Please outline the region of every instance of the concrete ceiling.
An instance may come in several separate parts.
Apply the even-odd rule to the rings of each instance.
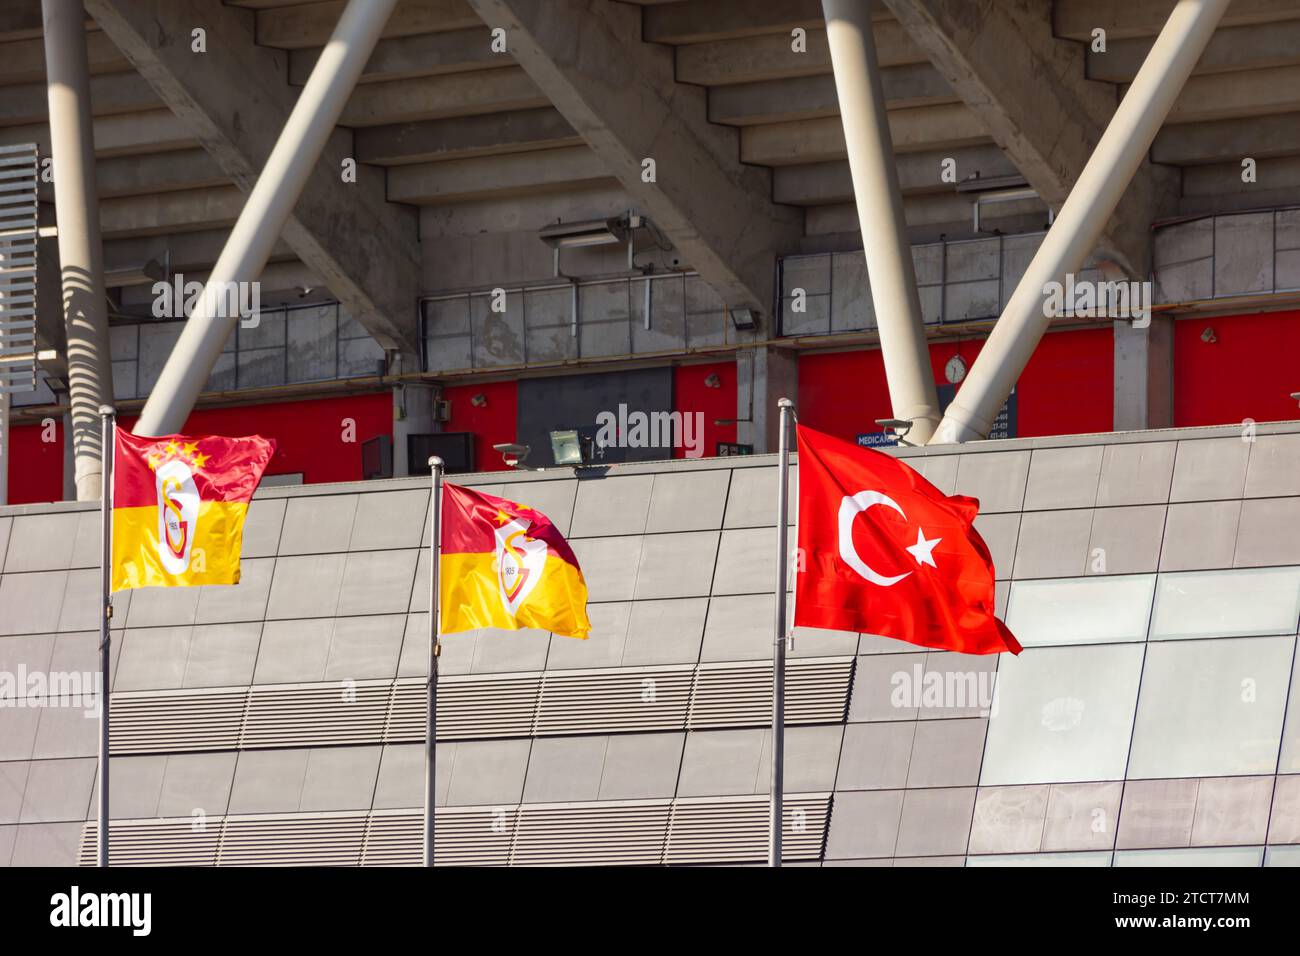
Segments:
[[[401,0],[343,117],[337,145],[384,175],[388,201],[425,208],[421,226],[482,232],[520,224],[531,208],[550,217],[584,207],[583,197],[626,194],[626,171],[612,165],[610,144],[584,115],[582,132],[537,63],[491,51],[488,29],[468,0]],[[641,40],[669,63],[674,89],[659,92],[703,112],[720,133],[708,145],[734,143],[735,158],[713,156],[731,182],[750,166],[768,176],[773,222],[791,213],[800,224],[789,252],[855,246],[857,226],[819,0],[639,0]],[[1171,168],[1178,192],[1168,213],[1219,211],[1300,202],[1300,0],[1236,0],[1151,150],[1152,162]],[[212,265],[220,233],[237,215],[243,197],[236,181],[96,24],[89,22],[92,93],[107,262],[125,272],[157,254],[164,236],[190,261],[173,263],[196,273]],[[952,156],[960,176],[1016,173],[1015,150],[1001,148],[982,112],[967,105],[883,2],[873,11],[908,222],[915,241],[971,235],[971,201],[939,179],[939,163]],[[1053,42],[1077,45],[1077,81],[1117,99],[1136,71],[1173,0],[1020,0],[1050,28]],[[47,151],[39,0],[7,0],[0,12],[0,144],[36,141]],[[227,11],[245,19],[256,44],[279,59],[287,93],[304,82],[342,7],[341,1],[226,0]],[[1007,231],[1042,228],[1046,208],[1030,201],[990,208],[984,220]],[[1107,27],[1107,53],[1088,50],[1093,28]],[[1240,182],[1244,157],[1258,160],[1258,183]],[[625,103],[636,110],[638,77],[628,73]],[[671,197],[674,215],[690,212],[690,193]],[[806,31],[806,53],[790,49],[794,29]],[[277,250],[276,260],[292,264],[298,257],[290,243]],[[595,8],[617,0],[573,0],[564,6]],[[211,48],[208,56],[239,56]],[[1033,125],[1034,115],[1009,120]]]

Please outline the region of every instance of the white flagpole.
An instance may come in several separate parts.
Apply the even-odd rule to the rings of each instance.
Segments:
[[[786,656],[786,593],[788,550],[789,448],[790,436],[789,427],[794,403],[789,398],[778,400],[779,425],[777,536],[777,567],[775,589],[773,699],[769,867],[780,867],[782,858],[785,660]]]
[[[441,509],[443,494],[443,460],[435,455],[428,460],[431,469],[432,485],[430,508],[430,593],[429,597],[430,631],[429,665],[426,684],[427,696],[425,784],[424,867],[434,867],[436,778],[436,717],[440,624],[441,618],[439,572],[440,557]]]
[[[112,530],[111,521],[115,438],[114,434],[115,408],[110,405],[100,405],[101,426],[102,483],[101,488],[101,610],[99,626],[99,638],[101,682],[98,701],[99,719],[97,818],[97,867],[109,866],[109,834],[110,820],[109,791],[110,691],[111,642],[110,625],[112,613],[111,592],[111,552]]]

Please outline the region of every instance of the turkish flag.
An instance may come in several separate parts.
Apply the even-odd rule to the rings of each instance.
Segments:
[[[1021,651],[1021,645],[995,615],[994,566],[987,546],[972,524],[978,512],[978,500],[964,496],[946,496],[900,459],[798,426],[798,543],[802,560],[797,565],[794,624],[800,626],[866,632],[925,646],[975,654]]]

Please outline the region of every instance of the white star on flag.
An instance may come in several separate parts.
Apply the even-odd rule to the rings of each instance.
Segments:
[[[918,565],[928,564],[932,567],[937,567],[932,554],[933,549],[942,539],[938,537],[934,539],[926,539],[922,529],[918,528],[917,543],[905,549],[912,554]]]

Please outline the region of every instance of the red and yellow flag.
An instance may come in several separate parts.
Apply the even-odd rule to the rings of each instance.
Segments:
[[[168,436],[156,437],[137,436],[116,428],[112,480],[112,591],[154,586],[182,586],[239,583],[243,523],[249,502],[273,453],[275,442],[257,436],[240,438]]]
[[[443,497],[440,570],[441,630],[444,634],[489,627],[503,629],[538,628],[563,636],[586,639],[591,629],[586,610],[587,588],[572,548],[546,516],[537,511],[504,499],[447,483]]]

